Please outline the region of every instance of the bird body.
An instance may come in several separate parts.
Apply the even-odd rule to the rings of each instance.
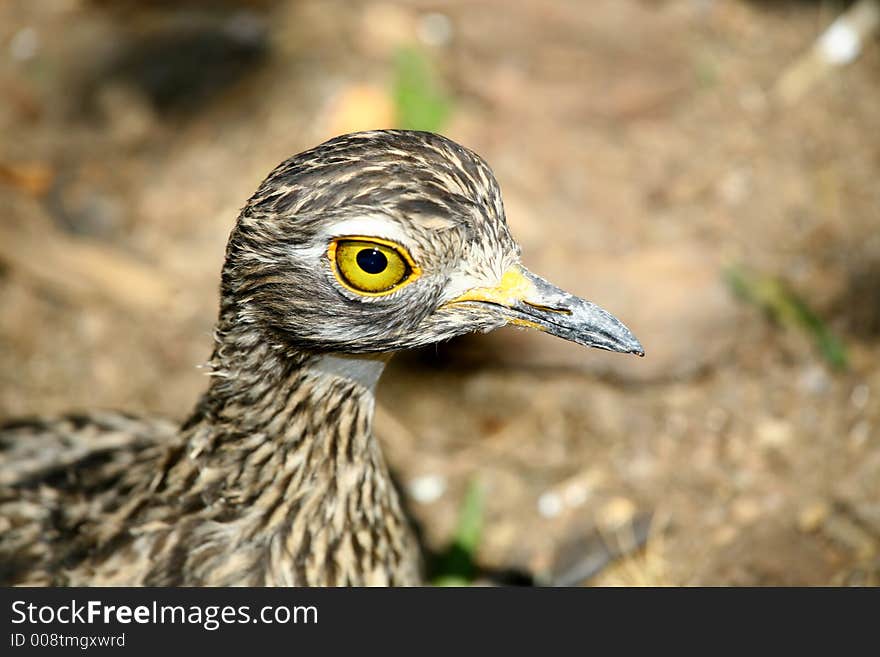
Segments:
[[[71,416],[50,421],[18,421],[0,429],[0,583],[42,585],[409,585],[422,583],[420,552],[372,429],[375,385],[391,353],[509,324],[535,328],[585,345],[641,354],[641,345],[619,321],[595,305],[562,292],[519,265],[519,249],[507,230],[500,192],[489,167],[475,154],[436,134],[405,131],[376,131],[342,136],[289,159],[273,171],[243,209],[229,239],[221,284],[221,301],[207,390],[183,426],[111,413]]]

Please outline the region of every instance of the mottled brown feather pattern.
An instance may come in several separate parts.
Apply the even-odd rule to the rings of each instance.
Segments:
[[[520,254],[508,232],[498,186],[482,159],[443,137],[419,132],[379,131],[340,137],[285,161],[269,175],[242,211],[227,245],[209,388],[182,427],[108,412],[11,423],[0,430],[0,582],[11,585],[404,585],[421,583],[420,555],[371,427],[374,401],[372,388],[355,379],[322,371],[320,361],[327,355],[364,358],[443,340],[474,330],[490,330],[505,323],[499,317],[467,307],[453,309],[443,306],[457,280],[495,280]],[[424,269],[420,280],[382,298],[358,298],[337,284],[325,255],[335,227],[364,216],[379,226],[375,237],[396,237]]]
[[[114,430],[132,429],[130,444],[86,453],[81,445],[61,472],[46,468],[39,477],[29,472],[18,481],[4,481],[2,508],[4,520],[17,523],[2,539],[5,581],[18,584],[278,585],[411,584],[419,582],[418,550],[407,525],[370,426],[373,404],[371,393],[343,380],[299,373],[249,389],[243,400],[234,394],[217,410],[206,403],[178,436],[165,425],[151,435],[134,419],[108,415],[78,418],[79,429],[74,431],[71,420],[58,419],[56,433],[24,436],[25,426],[3,432],[17,442],[42,441],[47,452],[57,448],[50,443],[101,432],[112,418]]]

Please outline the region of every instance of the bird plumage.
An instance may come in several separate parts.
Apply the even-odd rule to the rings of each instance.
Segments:
[[[108,413],[8,424],[0,432],[0,582],[18,584],[107,585],[408,585],[422,582],[419,550],[371,428],[375,384],[390,353],[512,323],[539,329],[591,346],[641,354],[641,346],[623,325],[600,308],[558,290],[519,266],[519,248],[507,229],[499,188],[487,164],[472,152],[438,135],[405,131],[376,131],[340,137],[286,160],[269,175],[243,209],[229,239],[221,281],[221,300],[208,388],[183,426]],[[344,281],[334,257],[335,247],[355,239],[383,246],[409,276],[368,292]]]

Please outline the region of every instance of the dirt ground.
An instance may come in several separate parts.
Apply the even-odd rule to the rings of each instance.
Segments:
[[[826,73],[794,100],[777,94],[782,76],[844,8],[846,3],[721,0],[476,0],[381,2],[326,0],[191,2],[68,0],[10,0],[0,10],[0,417],[101,406],[183,418],[207,383],[199,366],[209,355],[223,245],[239,208],[276,163],[339,132],[394,125],[390,96],[395,55],[403,45],[419,47],[433,62],[453,105],[444,133],[482,154],[493,167],[504,191],[509,222],[531,269],[611,310],[630,326],[648,350],[645,360],[584,350],[547,336],[509,329],[397,357],[380,386],[377,429],[431,546],[448,544],[467,488],[476,481],[486,498],[480,563],[546,573],[595,549],[597,537],[627,554],[587,581],[592,584],[754,585],[878,584],[880,578],[880,49],[875,37],[853,63]],[[723,274],[733,264],[784,281],[847,346],[849,368],[833,369],[806,333],[733,296]],[[647,547],[630,551],[633,522],[652,517]]]

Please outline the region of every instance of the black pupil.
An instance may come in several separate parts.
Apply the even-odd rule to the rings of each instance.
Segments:
[[[380,251],[374,248],[365,248],[358,252],[356,259],[357,263],[362,270],[370,274],[378,274],[384,271],[388,265],[387,257]]]

